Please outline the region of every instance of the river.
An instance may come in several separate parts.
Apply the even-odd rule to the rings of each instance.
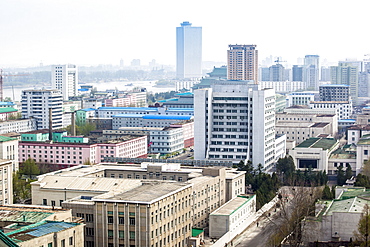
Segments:
[[[123,91],[129,91],[136,87],[139,87],[146,88],[148,92],[158,93],[159,92],[166,92],[175,90],[175,86],[171,87],[154,87],[156,81],[117,81],[113,82],[105,82],[95,83],[79,84],[78,88],[83,85],[90,85],[97,88],[98,91],[104,91],[108,89],[116,89]],[[21,94],[22,90],[33,89],[41,89],[37,87],[14,87],[14,91],[11,87],[4,87],[4,98],[9,97],[13,99],[13,95],[14,95],[15,101],[20,101],[21,97]],[[132,86],[127,86],[128,84],[132,84]],[[47,87],[49,88],[45,88],[45,89],[49,89],[52,87]]]

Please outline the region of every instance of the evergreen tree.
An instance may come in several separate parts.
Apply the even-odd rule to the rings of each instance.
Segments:
[[[346,176],[344,170],[343,172],[343,167],[341,164],[338,168],[337,173],[337,184],[340,186],[344,185],[346,181]]]
[[[325,185],[325,186],[322,193],[322,199],[327,200],[332,200],[333,198],[333,196],[330,190],[329,186]]]

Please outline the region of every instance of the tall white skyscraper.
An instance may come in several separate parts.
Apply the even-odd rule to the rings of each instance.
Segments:
[[[32,118],[36,119],[37,129],[49,129],[49,108],[53,109],[52,110],[52,125],[53,129],[58,129],[62,128],[62,110],[63,98],[61,92],[58,90],[55,89],[51,90],[26,90],[22,91],[21,99],[22,107],[22,118]]]
[[[177,54],[176,63],[176,75],[178,79],[182,79],[199,78],[202,76],[202,27],[193,27],[191,23],[184,21],[181,26],[176,28],[176,56]]]
[[[221,81],[211,85],[211,88],[199,89],[194,92],[194,105],[196,106],[194,110],[194,143],[195,159],[224,160],[230,160],[235,162],[251,160],[254,166],[261,164],[266,168],[271,168],[276,159],[275,154],[275,89],[270,89],[258,90],[258,85],[254,84],[249,84],[245,81]]]
[[[51,74],[52,88],[60,90],[63,95],[63,100],[67,101],[70,98],[68,97],[77,96],[78,76],[78,72],[77,67],[78,66],[69,64],[67,65],[52,65],[51,70]]]

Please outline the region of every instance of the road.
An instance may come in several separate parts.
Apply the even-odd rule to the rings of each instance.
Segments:
[[[279,217],[279,210],[276,212],[273,210],[269,212],[271,216],[261,216],[258,221],[258,227],[256,222],[249,227],[237,238],[235,242],[240,242],[235,246],[242,247],[261,247],[272,246],[269,243],[271,237],[274,233],[280,222]]]

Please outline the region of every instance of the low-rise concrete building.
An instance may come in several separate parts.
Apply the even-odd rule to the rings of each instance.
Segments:
[[[13,202],[13,162],[12,160],[8,160],[0,159],[0,205],[5,205],[12,204]]]
[[[69,208],[68,210],[54,207],[48,207],[29,205],[9,205],[7,206],[0,206],[0,230],[4,233],[3,237],[15,244],[14,246],[26,247],[33,246],[75,246],[84,247],[84,224],[75,222],[73,222],[72,212]]]
[[[347,144],[357,144],[357,143],[362,136],[370,134],[370,125],[368,124],[366,125],[352,125],[352,126],[347,128]]]
[[[161,127],[163,128],[182,121],[189,121],[193,119],[193,116],[187,115],[188,116],[166,115],[155,115],[135,114],[120,114],[112,116],[112,129],[118,129],[122,127]]]
[[[245,229],[247,227],[253,222],[256,211],[256,195],[249,196],[241,195],[229,201],[225,204],[210,214],[209,221],[210,221],[209,236],[212,238],[218,238],[222,237],[225,233],[229,232],[231,234],[237,230],[241,228]]]
[[[292,157],[296,166],[296,169],[306,169],[311,168],[315,171],[324,171],[328,174],[328,161],[331,154],[334,151],[339,147],[339,142],[333,138],[311,138],[306,140],[289,151],[289,153]]]
[[[349,188],[343,187],[336,187],[336,199],[332,201],[321,201],[317,203],[316,209],[321,210],[316,212],[317,217],[308,217],[305,221],[304,226],[303,237],[304,245],[308,242],[325,241],[323,242],[332,241],[336,241],[340,240],[345,241],[350,241],[355,239],[354,232],[358,231],[358,227],[359,221],[362,216],[365,205],[370,205],[370,201],[368,200],[370,193],[364,188],[353,187]]]
[[[13,120],[9,120],[2,122],[0,122],[0,134],[2,134],[14,132],[18,133],[31,131],[36,130],[36,120],[32,118],[30,119],[23,119]]]
[[[339,119],[347,119],[351,118],[352,114],[353,114],[352,101],[312,101],[314,102],[310,102],[309,107],[312,109],[331,109],[335,110],[336,114],[337,114]]]

